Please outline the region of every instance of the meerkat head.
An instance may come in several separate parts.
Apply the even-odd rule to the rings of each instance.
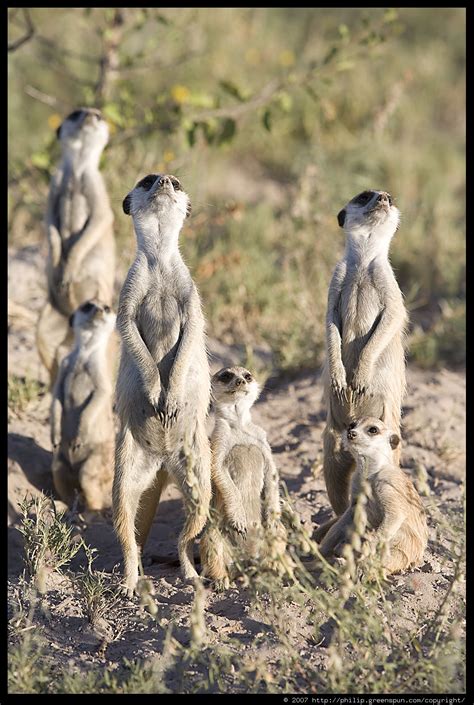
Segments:
[[[123,202],[124,213],[133,217],[135,224],[151,225],[155,222],[165,229],[180,230],[185,218],[191,213],[191,206],[189,198],[182,188],[180,181],[174,175],[149,174],[138,182],[133,190],[127,194]]]
[[[400,441],[398,434],[389,429],[387,425],[379,419],[374,417],[364,417],[350,424],[346,431],[342,435],[342,446],[355,457],[359,456],[368,457],[378,457],[390,459],[390,449],[393,450],[399,445]]]
[[[76,339],[81,340],[85,338],[108,336],[115,327],[116,320],[116,316],[109,306],[104,304],[96,299],[84,302],[70,317],[69,322],[75,333]]]
[[[400,212],[393,202],[391,195],[384,191],[371,190],[362,192],[349,201],[343,209],[339,212],[337,217],[339,226],[343,228],[346,233],[356,237],[367,238],[372,235],[392,238],[399,224]]]
[[[223,368],[212,376],[212,396],[217,408],[229,405],[234,406],[237,404],[243,408],[250,409],[260,394],[260,388],[258,383],[253,376],[246,368],[237,366]]]
[[[57,130],[57,134],[62,146],[63,152],[67,154],[72,154],[80,153],[84,156],[90,153],[99,157],[107,143],[109,138],[109,129],[99,110],[91,108],[80,108],[68,115]]]

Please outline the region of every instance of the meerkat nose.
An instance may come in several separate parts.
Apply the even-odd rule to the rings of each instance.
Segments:
[[[385,192],[381,192],[383,193],[380,193],[377,199],[377,203],[382,203],[380,204],[387,205],[385,204],[391,205],[392,200],[390,195]]]
[[[241,378],[237,378],[235,382],[235,386],[242,386],[240,385],[245,384],[245,380],[244,380]]]
[[[347,437],[351,440],[355,439],[357,435],[357,431],[356,431],[353,429],[348,429],[347,433]]]
[[[159,186],[170,186],[171,184],[171,182],[168,176],[164,176],[160,179]]]

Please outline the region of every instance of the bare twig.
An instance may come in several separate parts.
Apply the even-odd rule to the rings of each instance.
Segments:
[[[32,22],[29,12],[27,8],[22,8],[24,18],[26,26],[26,33],[21,37],[13,42],[8,44],[8,51],[12,52],[16,50],[21,46],[32,38],[35,32],[35,28]]]

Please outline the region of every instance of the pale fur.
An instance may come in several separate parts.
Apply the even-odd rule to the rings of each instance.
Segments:
[[[94,300],[81,306],[72,317],[75,340],[74,349],[62,361],[53,391],[53,399],[51,409],[51,438],[53,446],[53,456],[52,469],[55,488],[63,501],[71,505],[77,491],[83,494],[87,509],[98,511],[111,506],[114,459],[115,432],[113,416],[113,376],[115,364],[110,340],[114,333],[116,316],[102,301]],[[93,308],[88,311],[83,310],[86,305]]]
[[[321,553],[326,558],[331,556],[334,551],[340,551],[341,545],[350,540],[350,532],[353,525],[354,510],[364,477],[371,487],[365,508],[369,530],[366,538],[375,543],[386,542],[388,551],[382,559],[385,574],[395,573],[421,564],[428,539],[428,531],[425,513],[421,500],[413,484],[393,458],[392,448],[400,447],[398,433],[377,418],[365,417],[353,424],[348,431],[342,434],[342,444],[355,460],[356,468],[352,480],[351,504],[327,533],[320,546]],[[376,428],[380,431],[373,436],[368,430]]]
[[[247,369],[237,366],[221,370],[212,377],[212,393],[216,417],[215,425],[211,440],[213,495],[211,516],[213,520],[206,528],[200,543],[200,552],[203,575],[214,581],[221,587],[229,587],[234,550],[237,546],[240,558],[258,560],[264,556],[272,542],[278,541],[280,553],[285,551],[285,532],[280,520],[281,511],[278,482],[279,478],[265,431],[252,422],[250,410],[260,392],[259,385]]]
[[[83,302],[96,298],[108,305],[112,304],[115,273],[115,242],[113,234],[113,215],[104,181],[99,169],[99,159],[108,140],[108,127],[97,110],[83,108],[67,117],[57,131],[62,151],[61,160],[51,181],[46,216],[46,227],[48,243],[47,275],[48,287],[48,300],[40,316],[37,329],[37,343],[40,357],[50,374],[51,384],[55,379],[60,358],[61,346],[70,342],[68,318]],[[77,113],[77,119],[72,118]]]
[[[128,594],[132,594],[137,585],[140,554],[146,541],[161,494],[169,479],[174,480],[184,496],[185,523],[178,542],[178,552],[184,578],[197,577],[193,559],[193,540],[203,528],[207,518],[211,493],[210,468],[210,449],[205,427],[210,399],[210,377],[205,338],[205,324],[198,292],[178,249],[178,238],[190,203],[183,190],[175,190],[171,181],[178,183],[173,176],[150,175],[141,180],[124,200],[124,211],[132,215],[137,239],[136,257],[128,273],[120,295],[117,325],[122,341],[116,400],[121,426],[116,453],[116,465],[113,492],[114,523],[124,556],[124,582]]]
[[[399,224],[399,211],[391,202],[391,197],[384,192],[372,191],[370,199],[365,205],[358,205],[353,198],[337,216],[346,236],[346,248],[344,256],[336,266],[329,288],[326,322],[326,362],[323,376],[328,420],[323,434],[324,446],[324,475],[330,503],[337,515],[341,515],[348,506],[350,478],[354,468],[353,458],[341,447],[341,432],[355,419],[370,415],[385,421],[399,434],[402,402],[405,392],[405,370],[404,335],[407,322],[407,315],[402,296],[388,258],[390,242]],[[318,528],[316,539],[320,541],[335,519]],[[399,463],[400,451],[398,447],[394,452],[394,459]]]

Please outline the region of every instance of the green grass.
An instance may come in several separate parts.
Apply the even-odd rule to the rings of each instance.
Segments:
[[[47,614],[49,623],[55,616],[47,594],[39,595],[33,581],[20,580],[15,591],[16,608],[10,620],[9,693],[208,693],[384,693],[464,693],[464,643],[462,635],[465,605],[463,584],[464,562],[462,517],[457,514],[447,517],[433,497],[425,501],[429,520],[438,527],[437,535],[448,542],[442,572],[446,580],[435,607],[415,607],[416,614],[408,616],[404,606],[404,593],[396,587],[397,577],[383,579],[379,555],[367,555],[359,562],[360,542],[364,529],[363,512],[356,513],[355,529],[341,565],[329,565],[321,556],[287,497],[284,516],[288,534],[288,552],[293,564],[274,562],[249,565],[239,582],[249,602],[250,616],[265,625],[246,651],[237,637],[209,632],[206,623],[206,599],[204,586],[197,583],[189,616],[189,642],[175,639],[173,621],[161,619],[158,610],[134,608],[135,620],[144,620],[149,634],[165,634],[162,646],[153,659],[115,662],[86,668],[78,653],[65,667],[53,658],[47,646],[39,613]],[[91,549],[85,546],[88,561],[86,590],[83,573],[64,570],[82,603],[84,614],[92,626],[99,611],[116,630],[114,638],[127,631],[126,609],[117,598],[117,575],[94,572]],[[33,524],[22,521],[26,540],[26,563],[33,563],[30,535],[37,536]],[[292,603],[308,628],[302,641],[299,626],[288,619],[288,605]],[[315,559],[319,570],[310,574],[301,556]],[[153,583],[149,584],[140,601],[143,606],[153,594]],[[64,542],[62,556],[66,563],[73,544]],[[321,661],[308,660],[308,654],[322,653]],[[417,478],[418,490],[423,491],[423,478]],[[95,595],[95,607],[91,610],[90,594]],[[98,652],[102,653],[108,643],[103,643]],[[69,535],[66,525],[61,535]],[[411,578],[415,587],[417,573]]]
[[[465,263],[465,9],[447,8],[385,10],[224,8],[216,12],[204,9],[160,10],[156,19],[131,9],[126,20],[126,37],[119,48],[121,67],[104,108],[115,130],[102,162],[115,214],[121,276],[132,261],[135,243],[130,219],[121,212],[122,199],[138,178],[151,170],[178,173],[193,202],[193,214],[182,232],[182,249],[202,294],[210,334],[227,342],[271,347],[275,365],[285,369],[319,365],[323,359],[326,297],[331,273],[345,246],[335,215],[355,193],[368,187],[390,190],[402,212],[402,224],[392,244],[391,259],[407,303],[412,325],[409,349],[411,359],[425,366],[462,365],[464,361]],[[64,112],[28,95],[30,85],[71,105],[94,102],[92,91],[107,26],[113,16],[107,10],[58,10],[54,28],[45,9],[31,11],[39,35],[57,44],[51,49],[38,37],[11,55],[10,64],[10,179],[9,199],[10,241],[18,247],[29,238],[42,239],[41,226],[50,173],[58,157],[53,128]],[[218,118],[205,119],[194,129],[196,116],[210,109],[232,109],[257,94],[274,79],[283,85],[269,103],[245,112],[235,120],[228,141],[220,140],[223,125]],[[166,58],[174,71],[140,69],[141,65]],[[69,52],[58,84],[58,63],[50,60],[63,47]],[[9,23],[12,36],[20,32],[18,16]],[[89,51],[94,65],[73,56]],[[42,84],[36,86],[40,64]]]

